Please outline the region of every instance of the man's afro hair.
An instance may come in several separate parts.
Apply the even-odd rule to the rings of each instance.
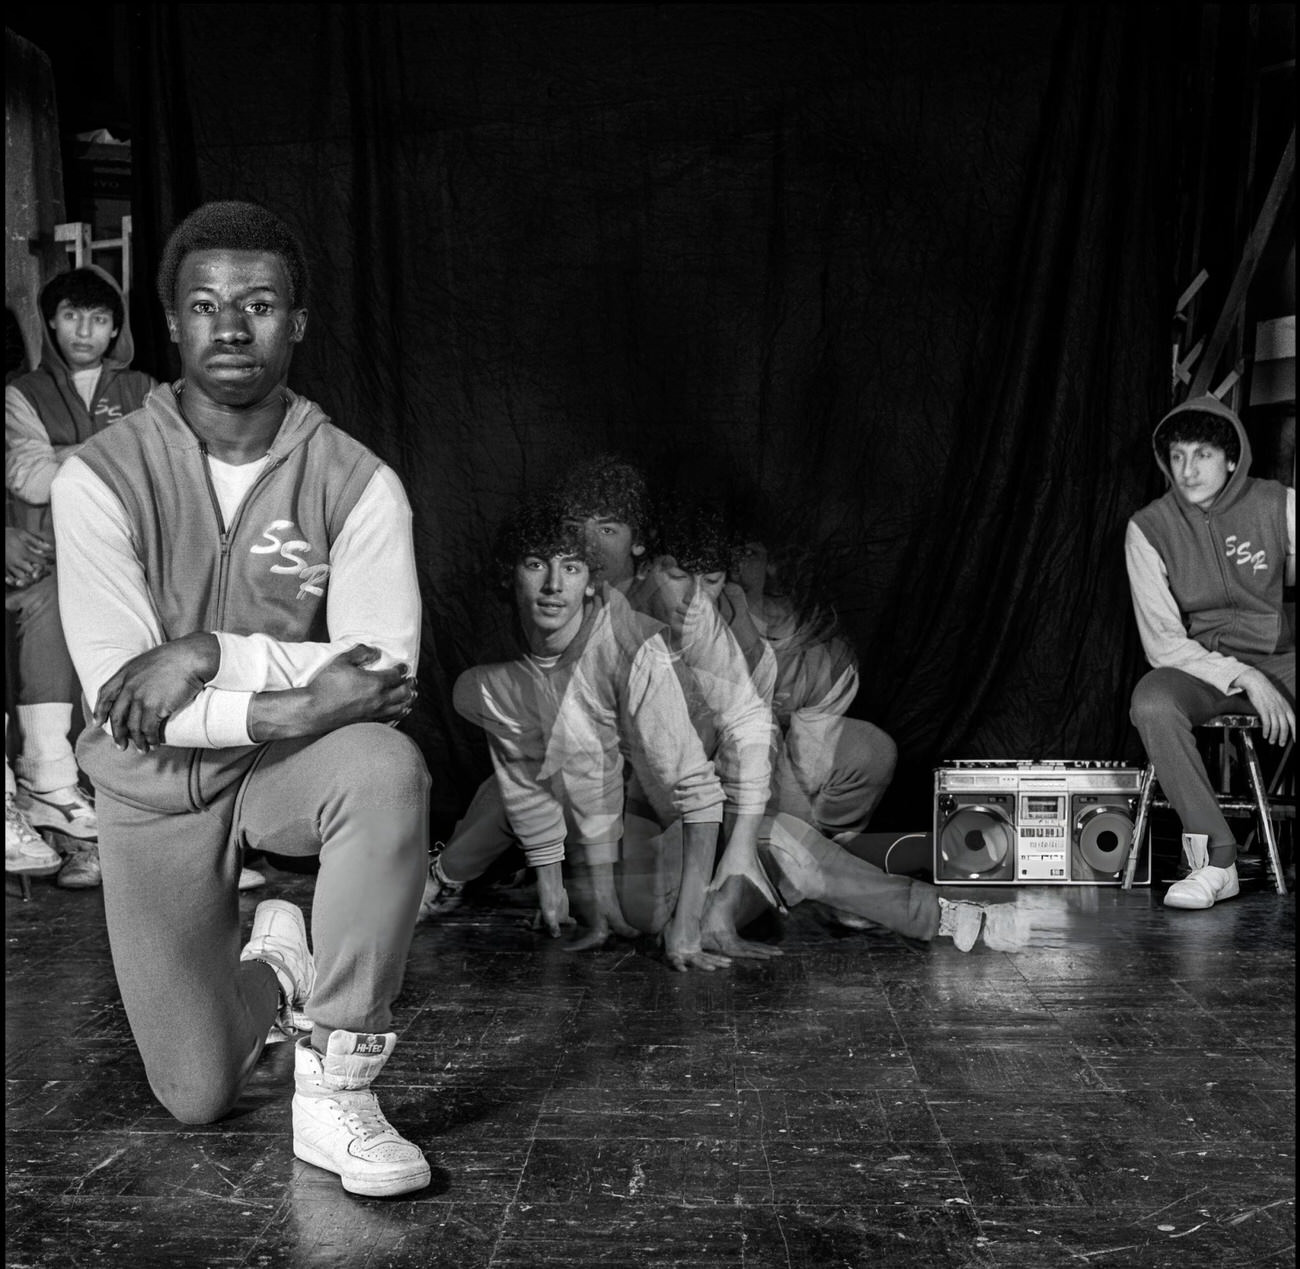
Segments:
[[[237,201],[215,201],[200,206],[173,230],[166,243],[157,274],[157,293],[165,311],[171,314],[176,306],[176,279],[183,260],[192,252],[223,249],[273,253],[279,256],[285,267],[291,291],[290,304],[295,309],[306,308],[309,285],[309,274],[301,241],[281,218],[260,205]]]

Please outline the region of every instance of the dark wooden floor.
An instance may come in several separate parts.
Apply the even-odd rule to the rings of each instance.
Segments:
[[[705,1266],[784,1267],[1294,1265],[1294,899],[1258,889],[1207,913],[1168,912],[1154,891],[1007,889],[984,893],[1035,911],[1037,946],[1019,955],[914,946],[886,933],[843,933],[798,909],[780,932],[784,958],[712,975],[675,975],[640,947],[576,956],[527,930],[508,896],[477,902],[416,937],[397,1022],[401,1041],[383,1080],[385,1110],[431,1157],[433,1185],[407,1201],[359,1200],[290,1153],[288,1045],[267,1051],[241,1112],[208,1129],[180,1127],[150,1099],[115,992],[98,893],[66,893],[38,881],[30,904],[7,898],[7,1266],[454,1266]],[[272,871],[270,888],[242,898],[246,919],[262,896],[310,901],[311,877]]]

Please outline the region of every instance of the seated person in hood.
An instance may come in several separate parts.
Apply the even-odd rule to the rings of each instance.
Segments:
[[[38,297],[44,343],[40,364],[6,385],[6,609],[14,615],[18,663],[16,713],[20,735],[15,803],[7,808],[7,833],[10,819],[50,835],[67,851],[57,884],[72,889],[100,885],[96,814],[91,796],[82,788],[70,736],[73,708],[80,691],[60,624],[49,491],[55,474],[90,438],[141,406],[156,381],[132,367],[133,344],[122,293],[115,280],[100,268],[88,266],[60,273],[45,285]]]
[[[1129,519],[1125,557],[1142,646],[1153,669],[1136,685],[1130,712],[1166,797],[1181,819],[1184,833],[1207,837],[1207,860],[1166,892],[1165,905],[1199,910],[1238,895],[1237,845],[1196,747],[1193,727],[1221,713],[1259,714],[1266,740],[1283,745],[1295,731],[1295,642],[1283,604],[1284,585],[1295,583],[1295,493],[1278,482],[1250,477],[1251,450],[1244,428],[1233,412],[1211,395],[1182,403],[1162,420],[1152,436],[1156,459],[1172,487]]]

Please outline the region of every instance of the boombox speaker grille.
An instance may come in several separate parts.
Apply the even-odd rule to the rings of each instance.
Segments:
[[[1004,812],[995,807],[969,805],[956,810],[943,824],[940,841],[942,856],[948,867],[966,875],[989,873],[1001,867],[1013,853],[1015,845],[1015,831]]]
[[[1134,825],[1130,816],[1112,807],[1098,806],[1080,816],[1077,841],[1079,853],[1088,866],[1102,873],[1113,874],[1120,872],[1125,866],[1131,845]]]

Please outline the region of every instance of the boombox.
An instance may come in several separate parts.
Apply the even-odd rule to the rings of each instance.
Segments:
[[[994,884],[1121,885],[1133,841],[1134,819],[1142,770],[1102,761],[953,761],[935,769],[934,828],[934,871],[937,884]],[[1134,884],[1150,884],[1150,851],[1143,851]]]

